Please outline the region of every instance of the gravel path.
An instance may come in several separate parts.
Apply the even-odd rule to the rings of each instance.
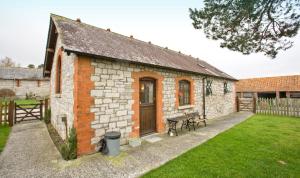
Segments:
[[[108,157],[100,154],[96,154],[85,156],[73,161],[65,161],[61,159],[60,155],[56,149],[48,134],[45,124],[39,121],[18,124],[14,126],[6,147],[0,156],[0,177],[65,177],[63,178],[72,177],[136,177],[150,170],[159,166],[192,148],[204,142],[222,132],[245,120],[253,114],[250,113],[236,113],[214,120],[208,122],[208,126],[189,132],[179,132],[179,136],[170,137],[165,134],[156,136],[163,138],[160,142],[150,143],[144,141],[140,147],[134,148],[124,147],[120,155],[116,157]]]

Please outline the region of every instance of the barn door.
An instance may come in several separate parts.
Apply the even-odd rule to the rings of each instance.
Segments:
[[[150,78],[142,78],[140,81],[140,134],[141,136],[152,133],[156,131],[156,91],[155,80]]]

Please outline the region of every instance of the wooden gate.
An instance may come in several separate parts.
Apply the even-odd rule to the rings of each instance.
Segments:
[[[255,106],[256,108],[255,103],[255,98],[241,98],[237,97],[236,99],[237,109],[238,113],[240,111],[244,111],[255,112],[256,109]]]
[[[13,126],[14,112],[14,101],[8,101],[4,100],[4,101],[0,99],[0,125],[10,124],[9,125],[9,126]]]
[[[18,123],[23,121],[38,120],[42,120],[43,116],[43,103],[41,100],[40,103],[30,104],[19,104],[15,103],[15,123]]]

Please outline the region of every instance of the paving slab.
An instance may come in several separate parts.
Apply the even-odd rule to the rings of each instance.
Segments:
[[[154,168],[158,167],[166,162],[212,138],[218,134],[236,125],[250,117],[252,113],[243,112],[239,113],[235,113],[216,119],[208,121],[208,126],[199,128],[195,131],[187,131],[179,132],[179,136],[175,136],[171,137],[166,134],[155,135],[149,139],[158,137],[162,140],[156,142],[150,143],[144,140],[141,146],[133,148],[128,146],[122,147],[122,151],[118,157],[110,157],[97,153],[92,155],[84,156],[72,161],[66,161],[62,160],[59,153],[56,149],[47,131],[45,124],[39,121],[34,122],[17,124],[13,128],[6,147],[0,156],[0,177],[62,177],[66,178],[71,177],[137,177],[145,173]]]

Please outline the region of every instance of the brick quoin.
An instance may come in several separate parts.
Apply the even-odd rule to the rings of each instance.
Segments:
[[[95,88],[94,84],[95,83],[91,81],[91,77],[94,72],[94,68],[91,64],[91,59],[86,57],[79,56],[74,63],[74,121],[74,126],[77,132],[77,153],[80,157],[80,155],[89,154],[95,152],[95,145],[91,145],[91,140],[95,135],[95,131],[91,127],[91,123],[95,118],[94,113],[91,113],[90,110],[91,106],[94,105],[94,98],[90,96],[91,90]]]
[[[196,103],[194,102],[195,100],[194,90],[195,86],[194,81],[191,77],[187,76],[179,76],[181,77],[176,77],[175,80],[175,107],[178,108],[179,106],[179,81],[184,80],[189,81],[190,83],[190,103],[191,101],[190,105],[194,105]]]
[[[149,71],[142,71],[138,72],[132,72],[132,77],[134,80],[132,84],[133,94],[132,92],[132,97],[134,101],[132,105],[132,111],[133,109],[134,113],[132,116],[133,125],[132,127],[132,131],[130,135],[131,138],[135,138],[140,136],[140,119],[139,100],[140,102],[139,96],[140,98],[139,93],[140,79],[146,77],[152,78],[156,80],[156,128],[158,133],[161,133],[165,131],[165,125],[163,119],[163,105],[162,101],[163,95],[162,96],[163,86],[163,76],[155,72]]]

